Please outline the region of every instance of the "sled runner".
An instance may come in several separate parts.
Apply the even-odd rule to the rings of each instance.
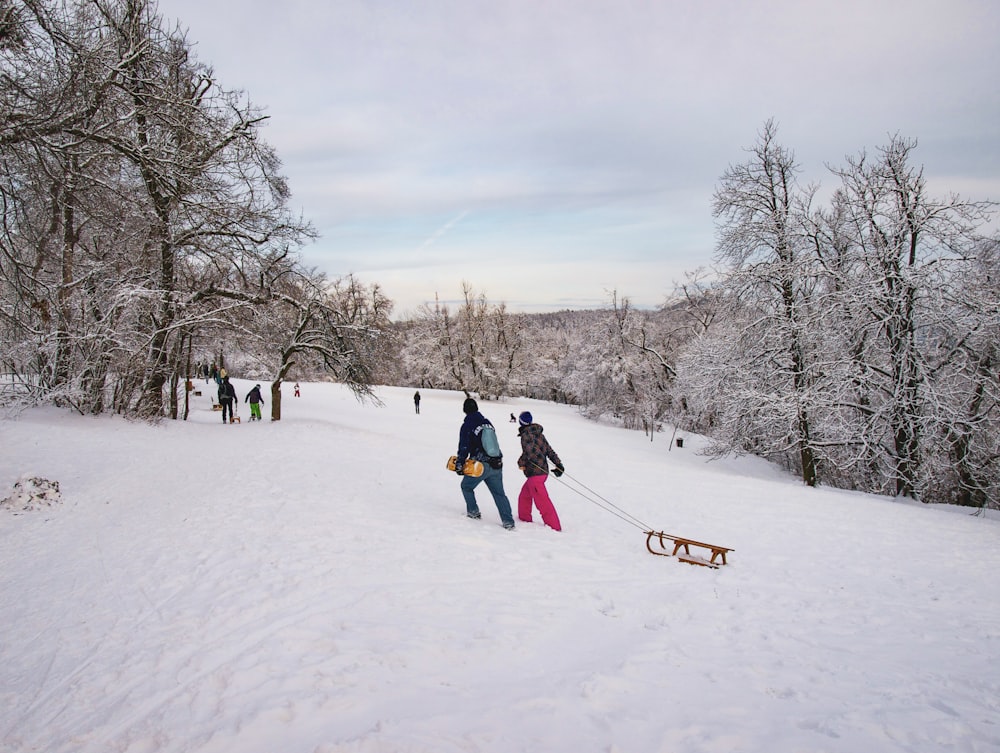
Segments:
[[[468,458],[464,464],[464,475],[478,477],[482,475],[484,468],[482,462]],[[457,456],[451,456],[447,462],[446,466],[447,470],[454,472],[456,469]]]
[[[647,530],[647,549],[653,554],[663,556],[675,556],[678,560],[689,564],[705,566],[716,569],[723,565],[727,564],[726,557],[727,553],[735,550],[732,549],[705,543],[656,531]],[[691,547],[696,547],[711,551],[710,559],[691,553]],[[654,538],[658,541],[659,550],[654,549],[653,542]],[[672,552],[668,548],[668,542],[672,543]]]

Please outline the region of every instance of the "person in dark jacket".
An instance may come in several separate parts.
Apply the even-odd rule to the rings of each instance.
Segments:
[[[560,520],[548,494],[545,484],[548,474],[548,460],[552,460],[554,476],[561,476],[564,471],[561,461],[543,434],[543,426],[533,422],[532,413],[525,411],[518,416],[519,434],[522,450],[517,464],[527,478],[518,496],[518,519],[524,522],[532,522],[532,504],[537,508],[544,523],[556,531],[562,530]]]
[[[510,504],[503,487],[502,476],[502,459],[489,457],[482,447],[481,433],[484,426],[493,426],[489,420],[479,412],[477,401],[468,397],[463,404],[463,411],[466,416],[461,428],[456,463],[456,473],[462,477],[461,488],[466,504],[468,517],[478,519],[482,517],[473,491],[481,482],[485,482],[493,498],[505,529],[513,529],[515,525]],[[483,463],[484,470],[482,475],[478,477],[464,476],[464,464],[468,457]]]
[[[250,402],[251,414],[250,421],[258,420],[258,421],[262,420],[261,415],[261,406],[264,402],[261,393],[259,383],[246,395],[245,402]]]
[[[234,411],[234,403],[237,399],[235,388],[230,382],[228,376],[221,378],[219,385],[218,396],[219,402],[222,408],[222,417],[223,423],[227,423],[227,413],[229,423],[233,423]]]
[[[413,399],[415,407],[415,413],[419,415],[420,411],[420,405],[421,397],[419,391],[414,393]]]

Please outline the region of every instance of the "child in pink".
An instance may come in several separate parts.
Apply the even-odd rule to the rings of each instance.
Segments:
[[[562,530],[559,518],[546,489],[545,484],[548,474],[548,460],[552,459],[554,476],[561,476],[565,470],[558,456],[551,447],[544,435],[542,426],[534,423],[530,412],[524,411],[518,417],[519,429],[518,433],[521,441],[522,453],[518,461],[518,465],[527,478],[518,496],[518,518],[524,522],[532,522],[532,504],[537,508],[544,523],[556,531]]]

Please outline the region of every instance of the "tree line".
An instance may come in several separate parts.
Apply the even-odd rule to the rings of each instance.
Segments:
[[[516,314],[465,284],[459,305],[427,304],[405,322],[390,322],[392,304],[378,286],[326,275],[304,264],[301,250],[316,237],[308,221],[293,215],[279,157],[262,135],[266,118],[244,93],[227,90],[194,55],[184,32],[166,26],[153,0],[0,0],[0,203],[0,398],[6,404],[56,403],[86,413],[116,412],[134,418],[185,417],[185,383],[198,362],[210,361],[271,383],[272,418],[279,419],[283,379],[337,379],[365,398],[377,383],[460,390],[486,398],[527,396],[576,404],[588,417],[607,417],[654,437],[667,425],[712,438],[712,451],[755,453],[783,464],[805,482],[973,506],[1000,506],[998,237],[988,233],[996,205],[930,195],[921,168],[912,162],[916,142],[899,136],[830,170],[837,189],[821,205],[818,186],[800,185],[794,153],[779,143],[775,123],[766,123],[743,161],[722,174],[712,203],[719,235],[713,269],[691,271],[654,310],[640,310],[616,291],[602,311]]]

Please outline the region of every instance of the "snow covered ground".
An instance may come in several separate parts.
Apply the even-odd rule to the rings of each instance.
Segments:
[[[463,417],[458,393],[422,391],[421,415],[414,415],[411,389],[380,389],[383,406],[361,405],[339,385],[305,384],[299,399],[286,384],[282,422],[258,422],[224,426],[206,395],[194,399],[191,420],[155,426],[39,408],[0,422],[0,498],[12,496],[15,481],[32,475],[60,482],[61,502],[29,511],[0,510],[0,749],[9,753],[203,752],[207,753],[758,752],[999,751],[1000,742],[1000,519],[830,489],[810,490],[755,458],[706,461],[695,435],[668,451],[668,440],[586,421],[571,407],[528,401],[482,404],[508,457],[504,484],[516,510],[518,442],[509,412],[531,409],[572,477],[655,529],[733,547],[729,566],[713,571],[647,553],[642,531],[551,478],[548,485],[565,530],[557,534],[536,522],[505,532],[485,487],[478,491],[483,520],[466,519],[457,476],[444,470]],[[253,384],[235,379],[241,400]]]

